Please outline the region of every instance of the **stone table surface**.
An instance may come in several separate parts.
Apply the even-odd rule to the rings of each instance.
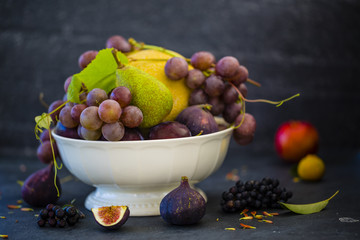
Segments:
[[[119,231],[108,231],[97,224],[94,219],[92,213],[85,209],[83,204],[86,196],[95,189],[72,177],[65,167],[59,172],[60,179],[68,181],[62,183],[63,192],[58,204],[65,204],[75,199],[75,205],[87,215],[75,227],[67,227],[62,229],[47,227],[41,228],[36,225],[36,215],[41,208],[34,208],[34,212],[26,212],[19,209],[8,209],[7,205],[16,204],[21,198],[21,188],[17,180],[23,181],[33,172],[45,166],[35,158],[0,157],[0,215],[6,218],[0,218],[0,234],[7,235],[12,239],[116,239],[251,239],[360,239],[360,192],[356,186],[360,186],[360,154],[359,150],[331,149],[322,149],[319,153],[326,163],[326,173],[321,182],[296,182],[290,172],[292,166],[284,163],[276,156],[275,152],[249,151],[245,148],[231,144],[223,165],[213,175],[196,185],[207,193],[208,201],[206,214],[198,224],[189,226],[176,226],[165,223],[160,216],[148,217],[130,217]],[[245,223],[256,227],[256,229],[242,229],[239,224],[240,213],[229,214],[222,212],[219,204],[222,192],[233,186],[236,182],[226,179],[226,174],[237,169],[237,175],[243,180],[260,180],[264,177],[277,177],[280,181],[280,185],[292,191],[294,196],[288,202],[295,203],[311,203],[327,199],[339,189],[339,194],[331,200],[325,209],[318,213],[306,215],[298,215],[284,209],[269,209],[268,212],[277,212],[281,215],[272,217],[273,224],[249,220]],[[354,222],[344,222],[340,219],[346,217],[351,218]],[[25,203],[22,203],[22,207],[32,207]],[[226,228],[235,228],[235,231],[224,230]]]

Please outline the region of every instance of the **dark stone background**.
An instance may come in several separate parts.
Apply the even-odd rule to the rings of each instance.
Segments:
[[[34,136],[34,117],[47,110],[39,103],[39,93],[45,93],[44,100],[49,103],[64,96],[63,83],[67,77],[79,71],[77,60],[80,54],[86,50],[104,48],[105,41],[110,35],[118,34],[151,44],[158,45],[177,51],[189,58],[196,51],[204,50],[211,51],[218,58],[227,55],[232,55],[238,58],[240,63],[248,67],[251,78],[262,83],[262,87],[249,86],[249,99],[264,98],[278,101],[299,92],[302,96],[278,108],[264,103],[247,103],[247,110],[256,117],[258,126],[254,143],[244,149],[250,150],[273,149],[273,137],[277,128],[282,122],[292,119],[307,120],[313,123],[319,130],[322,148],[351,148],[359,149],[360,117],[359,105],[360,99],[360,3],[356,0],[298,0],[294,1],[278,0],[227,0],[210,1],[200,0],[166,1],[119,1],[115,0],[103,1],[84,0],[78,1],[21,1],[1,0],[0,7],[0,155],[34,155],[38,144]]]

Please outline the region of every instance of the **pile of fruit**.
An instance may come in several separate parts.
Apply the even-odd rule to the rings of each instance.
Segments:
[[[45,208],[41,209],[39,213],[39,217],[37,221],[38,226],[41,227],[48,225],[52,227],[56,227],[63,228],[67,225],[69,226],[73,226],[82,218],[84,218],[84,214],[81,213],[76,207],[72,206],[61,207],[58,205],[51,204],[47,204]]]
[[[78,64],[82,71],[67,78],[64,84],[65,96],[51,103],[48,109],[48,113],[39,117],[37,123],[40,127],[51,115],[51,121],[56,133],[62,136],[88,140],[119,141],[163,139],[185,137],[208,134],[218,131],[224,127],[219,127],[215,120],[214,116],[220,116],[230,125],[235,127],[233,135],[236,142],[242,145],[249,144],[253,139],[256,126],[255,118],[250,114],[245,112],[245,98],[247,94],[247,88],[244,82],[256,83],[248,78],[248,70],[240,64],[235,57],[227,56],[216,61],[214,55],[209,52],[202,51],[194,53],[189,60],[177,53],[160,47],[139,43],[132,39],[126,40],[120,36],[113,36],[106,41],[106,49],[98,51],[92,50],[84,52],[79,58]],[[38,150],[39,159],[47,164],[52,161],[50,145],[45,144],[43,140]]]

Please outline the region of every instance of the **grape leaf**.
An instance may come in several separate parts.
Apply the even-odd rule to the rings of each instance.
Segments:
[[[84,69],[79,73],[73,75],[72,80],[69,86],[68,90],[67,99],[72,102],[76,103],[80,103],[79,95],[83,84],[84,84],[87,90],[90,91],[95,88],[100,88],[104,90],[108,93],[114,88],[116,87],[116,76],[115,72],[118,67],[117,63],[112,52],[114,50],[107,48],[99,51],[95,59]],[[126,56],[120,52],[117,52],[116,56],[121,64],[127,64],[128,60]]]
[[[337,192],[327,199],[319,202],[308,204],[291,204],[279,202],[279,203],[282,207],[291,211],[295,213],[302,214],[310,214],[314,213],[319,212],[326,207],[328,203],[334,196],[338,194],[339,191],[337,191]]]
[[[35,121],[38,127],[41,128],[48,129],[49,131],[50,127],[50,126],[52,122],[51,116],[49,114],[45,113],[41,114],[43,115],[37,116],[35,117]]]

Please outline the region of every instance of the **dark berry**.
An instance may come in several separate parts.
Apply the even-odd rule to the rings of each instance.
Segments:
[[[39,214],[39,215],[41,218],[46,220],[48,217],[48,210],[46,209],[42,209]]]
[[[259,189],[260,192],[262,193],[266,193],[267,189],[267,188],[265,185],[261,185]]]
[[[286,196],[288,199],[292,197],[293,193],[290,191],[289,190],[286,194]]]
[[[57,223],[57,220],[55,218],[52,218],[48,219],[48,222],[51,227],[56,227]]]
[[[64,219],[59,219],[57,222],[58,227],[63,228],[66,226],[66,220]]]
[[[236,187],[238,187],[238,188],[242,186],[243,184],[244,183],[240,180],[239,179],[236,183]]]
[[[76,215],[77,211],[75,207],[70,207],[66,208],[66,212],[65,210],[67,216],[71,217]]]
[[[58,208],[60,209],[57,209],[55,213],[56,217],[59,217],[57,218],[61,219],[65,216],[65,212],[62,208]]]
[[[231,200],[235,197],[234,196],[232,193],[228,192],[225,197],[224,199],[227,200]]]
[[[39,227],[44,227],[46,223],[46,220],[45,220],[41,218],[39,219],[38,219],[37,223]]]
[[[274,179],[273,182],[273,186],[275,187],[279,186],[279,180],[278,179]]]
[[[241,207],[241,201],[239,200],[235,200],[234,202],[234,206],[236,209],[240,209]]]
[[[58,205],[54,205],[54,207],[52,209],[53,212],[57,212],[55,211],[59,209],[62,208]]]
[[[237,188],[234,186],[230,188],[229,190],[230,194],[231,192],[234,196],[237,192]]]
[[[48,218],[54,218],[55,216],[55,212],[51,210],[52,211],[48,211]]]
[[[53,204],[48,204],[46,207],[47,210],[50,211],[51,211],[54,206]]]
[[[242,191],[242,195],[245,200],[249,195],[249,192],[248,191],[244,191],[243,193]]]
[[[242,194],[241,193],[237,193],[235,196],[235,198],[239,200],[242,199]]]

